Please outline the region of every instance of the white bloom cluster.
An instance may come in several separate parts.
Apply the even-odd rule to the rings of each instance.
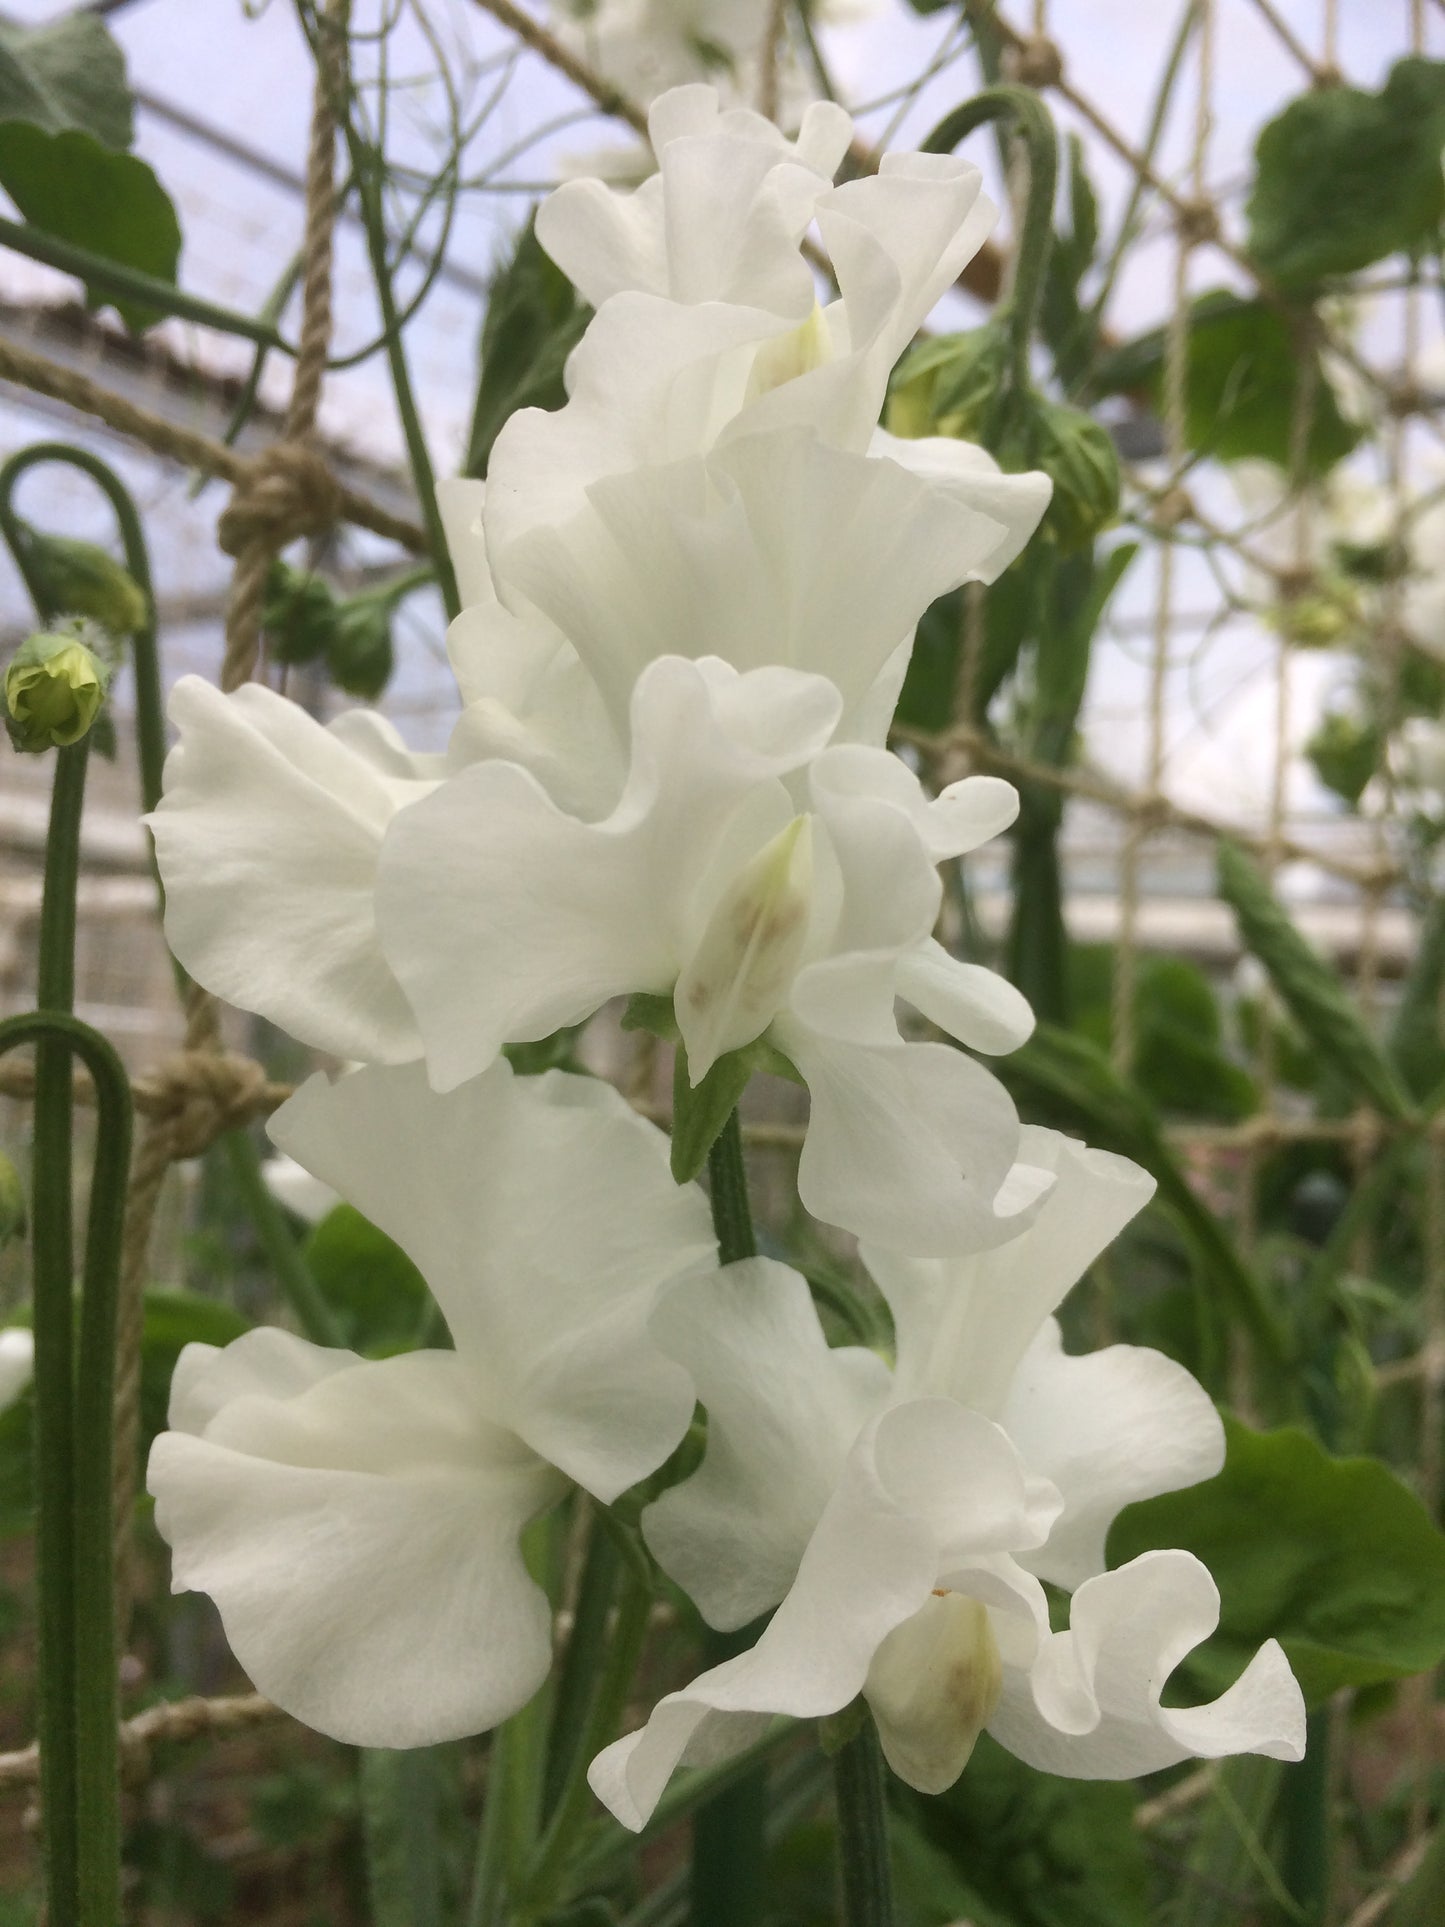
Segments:
[[[891,366],[993,222],[975,169],[949,156],[891,155],[876,178],[832,184],[851,129],[837,108],[811,107],[796,139],[692,86],[655,104],[656,175],[630,196],[579,180],[543,206],[538,236],[597,311],[569,366],[565,408],[517,414],[496,441],[487,483],[454,483],[444,505],[465,606],[448,639],[464,705],[446,757],[415,758],[375,715],[351,714],[325,729],[267,690],[178,686],[165,797],[153,820],[173,948],[202,984],[362,1068],[307,1084],[272,1121],[277,1148],[363,1211],[413,1257],[444,1311],[456,1347],[369,1362],[270,1330],[184,1354],[148,1476],[180,1586],[210,1592],[256,1685],[311,1724],[358,1744],[413,1745],[486,1729],[524,1705],[548,1671],[548,1602],[522,1562],[522,1528],[574,1484],[605,1505],[666,1462],[702,1403],[708,1434],[702,1465],[642,1514],[652,1555],[721,1630],[777,1608],[755,1647],[661,1701],[647,1726],[597,1759],[592,1784],[625,1824],[642,1825],[678,1761],[725,1756],[772,1714],[829,1715],[865,1694],[895,1770],[925,1790],[949,1784],[985,1726],[1027,1761],[1075,1776],[1131,1776],[1195,1754],[1302,1752],[1299,1689],[1272,1642],[1212,1706],[1165,1708],[1169,1672],[1218,1622],[1218,1593],[1191,1554],[1159,1551],[1108,1572],[1103,1537],[1123,1504],[1210,1476],[1223,1460],[1220,1420],[1186,1372],[1137,1347],[1067,1358],[1051,1313],[1153,1188],[1135,1166],[1021,1124],[1005,1091],[973,1057],[1022,1043],[1032,1019],[1016,990],[937,945],[938,868],[1007,827],[1017,803],[1007,784],[972,777],[932,800],[884,742],[916,622],[933,598],[967,580],[991,580],[1019,553],[1047,503],[1049,485],[953,440],[894,441],[876,427]],[[895,1319],[896,1358],[827,1346],[803,1278],[765,1259],[719,1266],[702,1193],[670,1182],[666,1141],[604,1084],[558,1072],[521,1078],[501,1055],[633,994],[670,999],[693,1087],[726,1055],[765,1040],[810,1088],[798,1192],[815,1216],[855,1233]],[[802,238],[821,233],[839,293],[820,307]],[[902,1035],[900,1000],[965,1049]],[[1069,1630],[1051,1632],[1045,1584],[1074,1590]]]

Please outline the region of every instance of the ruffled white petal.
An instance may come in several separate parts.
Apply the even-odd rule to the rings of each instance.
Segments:
[[[960,1238],[950,1251],[925,1252],[900,1242],[870,1241],[862,1256],[894,1312],[899,1390],[906,1396],[947,1395],[991,1414],[999,1413],[1020,1362],[1042,1324],[1097,1256],[1153,1195],[1154,1180],[1129,1160],[1084,1146],[1058,1132],[1027,1126],[1016,1143],[1020,1168],[1013,1190],[1042,1199],[1033,1217],[1015,1220],[1020,1235],[984,1251]]]
[[[1033,1032],[1035,1020],[1031,1007],[1018,989],[994,971],[954,958],[932,938],[899,959],[895,980],[897,993],[937,1027],[967,1047],[986,1054],[1004,1054],[1019,1048]]]
[[[352,1202],[409,1254],[437,1296],[459,1350],[485,1389],[488,1415],[605,1502],[657,1467],[683,1436],[694,1408],[691,1381],[647,1339],[647,1319],[659,1286],[713,1256],[709,1211],[698,1189],[672,1184],[664,1138],[607,1084],[558,1072],[517,1078],[503,1059],[485,1075],[442,1097],[429,1090],[422,1066],[358,1071],[334,1084],[315,1076],[272,1118],[271,1136],[282,1148]]]
[[[175,955],[198,982],[227,1001],[266,1017],[300,1041],[341,1056],[388,1062],[405,1061],[421,1052],[414,1021],[377,941],[373,896],[381,838],[395,814],[433,787],[429,775],[397,773],[397,745],[384,726],[350,723],[337,730],[323,728],[296,705],[253,683],[225,697],[198,677],[180,680],[169,705],[181,738],[166,760],[164,795],[149,821],[166,894],[165,933]]]
[[[1003,1193],[1018,1140],[1018,1118],[1008,1094],[992,1075],[953,1047],[929,1043],[860,1044],[819,1033],[792,1017],[776,1022],[773,1033],[809,1085],[811,1104],[808,1128],[799,1166],[799,1195],[810,1213],[877,1245],[925,1257],[989,1247],[1017,1237],[1027,1219]]]
[[[1209,1705],[1189,1709],[1165,1708],[1159,1701],[1166,1682],[1180,1661],[1216,1629],[1219,1613],[1219,1593],[1206,1568],[1187,1551],[1157,1551],[1142,1555],[1121,1569],[1086,1581],[1073,1596],[1069,1631],[1047,1636],[1030,1671],[1006,1668],[1001,1704],[988,1730],[1028,1765],[1071,1778],[1129,1779],[1195,1757],[1213,1758],[1248,1752],[1293,1762],[1304,1756],[1305,1712],[1302,1696],[1281,1649],[1273,1640],[1265,1644],[1233,1687]]]
[[[1105,1538],[1114,1518],[1127,1504],[1212,1478],[1224,1465],[1224,1428],[1211,1398],[1186,1369],[1150,1348],[1120,1345],[1073,1357],[1064,1353],[1058,1324],[1049,1318],[1028,1348],[1011,1382],[999,1418],[1028,1465],[1059,1488],[1066,1505],[1044,1548],[1026,1562],[1043,1578],[1070,1590],[1105,1570]]]
[[[829,1350],[805,1280],[791,1268],[758,1258],[675,1286],[665,1295],[651,1321],[654,1341],[688,1370],[707,1414],[707,1450],[700,1470],[652,1504],[643,1515],[644,1536],[665,1572],[684,1588],[710,1624],[726,1631],[745,1625],[784,1597],[848,1453],[864,1424],[887,1401],[891,1378],[881,1358],[859,1347]]]
[[[371,1364],[346,1361],[300,1390],[284,1372],[272,1391],[206,1388],[204,1363],[192,1363],[187,1407],[216,1407],[203,1432],[168,1431],[155,1441],[148,1473],[158,1528],[173,1548],[173,1588],[206,1591],[216,1601],[233,1651],[259,1689],[301,1720],[350,1744],[420,1746],[486,1729],[518,1710],[539,1686],[550,1664],[550,1614],[545,1596],[527,1574],[518,1540],[523,1527],[562,1488],[559,1476],[480,1416],[474,1379],[454,1353],[417,1353]],[[213,1368],[227,1374],[224,1352]]]
[[[1015,560],[1037,528],[1052,496],[1052,482],[1043,472],[1003,473],[982,448],[948,437],[899,438],[878,427],[871,437],[870,454],[894,461],[935,492],[986,519],[993,533],[986,543],[981,539],[973,579],[990,584]]]
[[[441,478],[436,485],[436,499],[462,606],[493,600],[495,594],[488,560],[483,522],[486,491],[486,481],[468,477]]]

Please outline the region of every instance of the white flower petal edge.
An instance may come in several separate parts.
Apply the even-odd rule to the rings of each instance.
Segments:
[[[1001,1700],[988,1729],[1007,1748],[1033,1767],[1075,1778],[1119,1779],[1153,1772],[1191,1757],[1214,1758],[1247,1752],[1292,1762],[1304,1757],[1305,1711],[1299,1686],[1277,1641],[1265,1642],[1235,1684],[1215,1701],[1195,1708],[1166,1708],[1159,1703],[1163,1686],[1179,1662],[1217,1628],[1219,1593],[1205,1566],[1187,1551],[1163,1550],[1143,1554],[1126,1566],[1084,1582],[1072,1596],[1070,1628],[1064,1633],[1045,1635],[1029,1675],[1005,1672]]]
[[[768,119],[743,109],[723,111],[715,90],[699,83],[665,92],[652,106],[648,125],[659,171],[634,191],[618,193],[594,179],[567,182],[544,201],[538,213],[537,236],[548,253],[593,307],[624,290],[643,290],[685,302],[730,301],[806,316],[813,303],[813,278],[798,249],[819,197],[829,190],[852,134],[850,116],[829,102],[809,106],[796,141],[788,141]]]
[[[300,1041],[343,1057],[400,1063],[421,1054],[414,1020],[377,943],[373,898],[377,861],[385,828],[396,812],[432,789],[438,774],[432,759],[412,758],[383,719],[356,711],[325,729],[297,705],[254,683],[225,696],[200,678],[187,675],[175,686],[168,711],[180,734],[166,761],[164,795],[148,821],[166,894],[165,932],[173,953],[200,984],[233,1004],[266,1017]]]
[[[159,1529],[174,1549],[173,1586],[213,1596],[236,1654],[260,1690],[318,1729],[355,1744],[410,1747],[481,1730],[519,1710],[550,1665],[549,1609],[521,1560],[519,1533],[574,1480],[606,1503],[662,1462],[684,1434],[695,1403],[689,1376],[650,1341],[646,1322],[659,1286],[712,1259],[710,1216],[698,1190],[672,1185],[664,1139],[606,1085],[558,1073],[523,1080],[503,1063],[448,1099],[429,1093],[421,1065],[359,1070],[333,1085],[314,1077],[273,1119],[272,1135],[292,1156],[360,1206],[420,1264],[448,1317],[458,1349],[367,1361],[272,1330],[253,1331],[227,1348],[187,1347],[173,1379],[170,1428],[155,1442],[147,1475]]]

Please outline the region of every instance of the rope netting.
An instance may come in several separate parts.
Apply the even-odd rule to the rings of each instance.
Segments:
[[[1387,813],[1370,820],[1367,854],[1290,833],[1292,667],[1299,645],[1277,624],[1271,694],[1272,767],[1262,825],[1188,807],[1169,794],[1171,673],[1183,624],[1178,564],[1182,538],[1201,539],[1285,604],[1300,599],[1315,576],[1319,485],[1305,459],[1319,393],[1313,378],[1296,382],[1290,432],[1291,457],[1279,519],[1290,527],[1290,554],[1262,545],[1252,525],[1230,531],[1192,497],[1187,386],[1195,263],[1210,254],[1267,303],[1277,297],[1229,232],[1210,178],[1215,89],[1227,84],[1230,53],[1221,0],[1194,0],[1186,24],[1193,98],[1185,161],[1173,178],[1071,79],[1068,49],[1052,37],[1048,0],[1035,0],[1026,23],[994,12],[1010,78],[1060,104],[1124,169],[1170,225],[1173,254],[1160,388],[1161,460],[1129,474],[1130,522],[1155,556],[1148,643],[1142,781],[1133,786],[1086,765],[1040,763],[991,739],[977,713],[986,590],[965,592],[952,726],[942,732],[899,730],[938,783],[977,769],[1104,811],[1119,824],[1118,905],[1112,980],[1111,1045],[1115,1068],[1127,1077],[1138,1055],[1137,1012],[1151,848],[1165,834],[1208,847],[1226,838],[1250,850],[1270,876],[1308,863],[1358,904],[1354,986],[1365,1012],[1379,1014],[1383,916],[1405,873]],[[342,483],[316,438],[317,415],[331,340],[333,240],[337,212],[336,119],[344,6],[331,0],[322,17],[306,179],[301,325],[290,399],[279,440],[254,456],[172,421],[36,350],[0,339],[0,380],[68,407],[166,462],[231,484],[217,539],[233,563],[218,684],[227,691],[262,673],[260,609],[269,567],[286,544],[349,522],[414,553],[426,551],[424,528]],[[142,1314],[157,1204],[171,1167],[274,1111],[292,1089],[248,1056],[223,1048],[219,1008],[205,992],[186,989],[182,1049],[132,1085],[142,1128],[132,1165],[124,1252],[116,1397],[116,1555],[125,1628],[138,1454]],[[1346,1118],[1320,1117],[1288,1098],[1278,1074],[1274,1026],[1261,1023],[1254,1050],[1260,1109],[1238,1123],[1171,1122],[1166,1135],[1181,1156],[1234,1165],[1238,1228],[1249,1243],[1264,1160],[1291,1143],[1340,1145],[1360,1184],[1391,1144],[1417,1133],[1425,1145],[1423,1316],[1416,1350],[1384,1370],[1419,1385],[1419,1478],[1437,1511],[1442,1498],[1441,1434],[1445,1411],[1445,1128],[1361,1110]],[[1417,509],[1413,467],[1418,439],[1445,439],[1420,373],[1421,293],[1400,289],[1401,353],[1382,369],[1334,317],[1321,316],[1310,369],[1326,351],[1351,372],[1386,421],[1391,540],[1403,547]],[[123,1726],[126,1771],[142,1776],[159,1742],[223,1735],[278,1715],[259,1695],[189,1700],[149,1709]],[[514,0],[475,0],[525,51],[623,125],[645,133],[646,112]],[[1337,5],[1322,0],[1316,32],[1308,38],[1269,0],[1236,0],[1264,23],[1301,77],[1318,89],[1340,82]],[[1384,587],[1369,641],[1385,671],[1384,708],[1393,707],[1403,659],[1398,583]],[[622,1084],[637,1107],[656,1117],[655,1040],[641,1034]],[[966,294],[993,300],[1007,274],[1006,253],[989,243],[962,276]],[[789,1155],[802,1141],[794,1123],[753,1120],[743,1134],[753,1149]],[[777,49],[785,9],[769,9],[761,105],[777,105]],[[35,1748],[0,1756],[0,1790],[32,1786],[37,1776]],[[23,1100],[32,1086],[26,1066],[0,1066],[0,1093]],[[1403,52],[1425,48],[1424,0],[1412,0]],[[850,165],[876,169],[878,154],[855,142]],[[1185,1795],[1176,1788],[1144,1822],[1166,1817]],[[1366,1927],[1383,1909],[1372,1899],[1353,1922]],[[1183,1784],[1194,1798],[1209,1784],[1208,1772]]]

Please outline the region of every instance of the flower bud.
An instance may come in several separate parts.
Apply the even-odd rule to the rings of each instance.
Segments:
[[[23,644],[7,669],[4,685],[7,730],[17,751],[40,754],[52,747],[72,745],[86,735],[102,707],[111,672],[87,641],[75,634],[54,633],[34,635]]]
[[[117,639],[133,635],[144,627],[148,613],[146,594],[122,563],[96,544],[27,529],[24,544],[25,559],[41,611],[49,619],[78,615],[96,623]]]
[[[313,572],[294,569],[278,559],[269,571],[263,600],[262,623],[273,659],[286,664],[303,664],[316,659],[329,649],[337,615],[336,603],[327,582]]]
[[[393,665],[391,622],[393,603],[385,592],[355,597],[337,608],[326,650],[329,671],[336,685],[350,695],[369,701],[379,696],[391,676]]]
[[[924,342],[904,357],[893,379],[884,422],[889,432],[909,439],[934,434],[977,440],[983,438],[1000,391],[1006,383],[1011,346],[1006,330],[993,322],[976,330]]]
[[[1090,416],[1078,410],[1046,401],[1035,401],[1033,413],[1034,460],[1053,480],[1053,495],[1044,519],[1065,551],[1084,547],[1111,521],[1119,509],[1120,473],[1117,453],[1109,433]]]

